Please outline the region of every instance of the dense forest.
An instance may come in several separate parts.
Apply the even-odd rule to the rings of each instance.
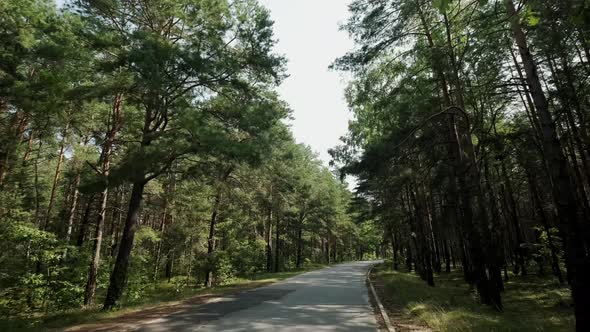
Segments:
[[[343,182],[323,165],[309,147],[296,143],[287,124],[292,112],[275,90],[286,76],[286,60],[272,51],[275,43],[269,12],[254,0],[76,0],[59,7],[52,0],[2,0],[0,10],[0,315],[56,312],[90,305],[109,309],[138,298],[161,282],[175,282],[177,287],[210,287],[256,273],[302,269],[313,263],[325,264],[374,256],[379,241],[374,225],[354,212],[352,196]]]
[[[387,257],[392,269],[414,271],[428,287],[436,287],[437,276],[459,270],[474,301],[502,312],[506,282],[532,274],[570,287],[578,331],[590,331],[590,3],[586,0],[351,0],[349,17],[340,27],[355,41],[355,49],[335,60],[331,68],[352,78],[344,94],[353,117],[341,145],[331,149],[332,163],[328,168],[309,146],[296,142],[288,123],[294,114],[276,89],[287,77],[287,59],[275,51],[276,40],[269,11],[255,0],[71,0],[59,5],[52,0],[1,0],[0,5],[0,317],[33,316],[87,308],[111,310],[135,301],[162,284],[173,284],[175,289],[208,289],[262,273],[305,270],[318,264]],[[355,193],[348,190],[347,175],[357,178]]]
[[[389,238],[394,268],[414,269],[428,285],[436,286],[434,275],[461,265],[465,282],[475,289],[481,302],[502,311],[504,283],[510,278],[529,274],[550,275],[558,282],[570,284],[578,331],[590,331],[590,126],[589,76],[590,72],[590,5],[585,0],[355,0],[350,6],[351,18],[341,26],[355,41],[357,48],[335,61],[334,68],[352,73],[354,79],[346,91],[348,103],[355,116],[341,145],[330,152],[344,173],[359,176],[358,195],[367,202],[369,211]]]

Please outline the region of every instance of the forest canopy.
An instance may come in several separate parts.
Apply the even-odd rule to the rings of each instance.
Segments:
[[[577,331],[590,330],[590,217],[589,185],[590,176],[588,128],[590,105],[588,82],[590,71],[590,6],[585,0],[470,0],[354,0],[350,6],[351,18],[341,26],[355,40],[356,48],[335,61],[334,68],[352,73],[354,77],[346,92],[349,106],[354,114],[348,133],[331,153],[343,173],[356,175],[359,179],[358,194],[370,203],[370,208],[391,237],[394,269],[404,264],[413,269],[431,286],[435,286],[434,274],[451,271],[451,265],[461,265],[465,282],[477,291],[479,301],[502,311],[504,284],[512,276],[551,273],[556,282],[570,284],[575,310]]]
[[[136,300],[161,283],[174,283],[176,288],[212,287],[258,273],[300,269],[313,265],[360,258],[376,250],[377,243],[365,244],[359,221],[350,211],[351,193],[320,161],[308,146],[296,143],[286,123],[292,112],[275,90],[286,75],[286,60],[274,52],[273,24],[268,11],[253,0],[161,0],[139,1],[109,0],[74,0],[59,8],[50,0],[9,0],[0,2],[0,309],[1,315],[48,313],[95,305],[108,309]]]

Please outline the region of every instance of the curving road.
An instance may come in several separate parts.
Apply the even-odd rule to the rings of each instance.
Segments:
[[[368,331],[377,332],[377,323],[370,304],[365,279],[366,271],[374,262],[355,262],[335,266],[303,274],[272,285],[245,292],[233,297],[221,298],[214,302],[183,312],[176,313],[147,323],[137,330],[148,332],[173,331],[197,331],[210,332],[227,331],[232,332],[245,331],[304,331],[308,332],[325,331],[350,331],[361,332]]]

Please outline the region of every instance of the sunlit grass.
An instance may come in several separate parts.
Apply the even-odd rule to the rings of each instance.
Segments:
[[[416,275],[388,270],[377,270],[376,277],[383,281],[385,286],[383,297],[387,297],[388,303],[402,310],[402,314],[410,319],[417,319],[437,331],[574,331],[574,319],[569,288],[560,285],[550,277],[542,278],[533,276],[527,277],[513,277],[505,284],[506,290],[503,294],[504,312],[498,312],[489,307],[478,304],[475,292],[464,283],[460,273],[442,274],[435,277],[436,287],[430,287]]]

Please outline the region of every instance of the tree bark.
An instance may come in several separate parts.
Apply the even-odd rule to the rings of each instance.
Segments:
[[[515,7],[512,0],[505,0],[507,13],[510,18],[515,41],[518,46],[526,74],[527,83],[539,116],[542,132],[542,141],[551,174],[553,198],[556,204],[560,229],[567,257],[568,271],[571,278],[572,295],[575,305],[576,327],[578,331],[590,331],[590,260],[586,249],[588,244],[588,235],[586,221],[579,220],[580,209],[574,196],[575,190],[571,185],[571,177],[568,173],[566,160],[556,131],[556,127],[549,109],[547,100],[542,88],[537,71],[537,66],[531,53]]]
[[[276,219],[275,242],[274,268],[273,270],[275,273],[280,271],[280,224],[279,222],[280,220],[277,215]]]
[[[121,127],[121,116],[122,94],[116,94],[114,103],[112,108],[111,121],[111,127],[106,136],[102,153],[102,169],[101,169],[104,187],[100,195],[100,205],[93,244],[93,253],[89,268],[86,287],[85,291],[84,304],[87,305],[93,304],[97,285],[98,270],[100,262],[101,251],[103,236],[103,230],[106,216],[109,188],[109,183],[110,165],[114,142],[117,134]]]
[[[273,259],[272,236],[272,222],[273,214],[272,191],[272,185],[270,191],[270,196],[267,219],[265,236],[266,246],[266,268],[267,272],[271,272],[273,268]]]
[[[208,241],[208,248],[207,252],[209,260],[207,270],[205,276],[205,287],[212,287],[214,278],[213,273],[214,267],[212,266],[214,257],[213,256],[215,249],[215,231],[216,229],[219,210],[221,204],[222,196],[221,188],[219,188],[214,200],[213,211],[210,219],[210,223]]]
[[[296,268],[299,269],[302,267],[302,262],[303,240],[302,238],[303,230],[304,215],[300,214],[300,216],[297,229],[297,239],[296,260]]]
[[[62,139],[60,144],[60,148],[58,156],[58,161],[53,181],[52,189],[48,205],[46,217],[45,218],[44,228],[46,231],[51,222],[51,214],[53,209],[58,186],[61,173],[64,155],[68,133],[69,125],[69,121],[65,126],[62,133]]]
[[[92,209],[92,204],[94,200],[95,195],[91,195],[86,203],[86,207],[79,223],[78,236],[76,244],[76,246],[81,247],[86,239],[87,236],[88,228],[90,221],[90,213]]]
[[[73,190],[71,202],[69,211],[68,216],[68,224],[65,238],[65,242],[68,243],[70,241],[73,228],[74,221],[79,197],[79,188],[81,176],[80,172],[77,172],[75,178],[73,185]]]
[[[214,199],[213,210],[211,215],[209,231],[208,242],[208,250],[207,252],[209,260],[207,270],[205,274],[205,287],[212,287],[213,283],[215,269],[213,265],[215,258],[213,257],[215,250],[215,242],[216,240],[215,235],[219,214],[220,209],[222,204],[223,192],[223,187],[230,175],[233,170],[233,167],[229,167],[220,177],[216,195]]]
[[[146,181],[142,179],[133,183],[129,206],[127,214],[115,265],[110,277],[110,282],[104,304],[104,310],[110,310],[116,305],[123,293],[127,279],[127,273],[129,262],[129,258],[132,250],[134,238],[139,217],[142,199]]]

